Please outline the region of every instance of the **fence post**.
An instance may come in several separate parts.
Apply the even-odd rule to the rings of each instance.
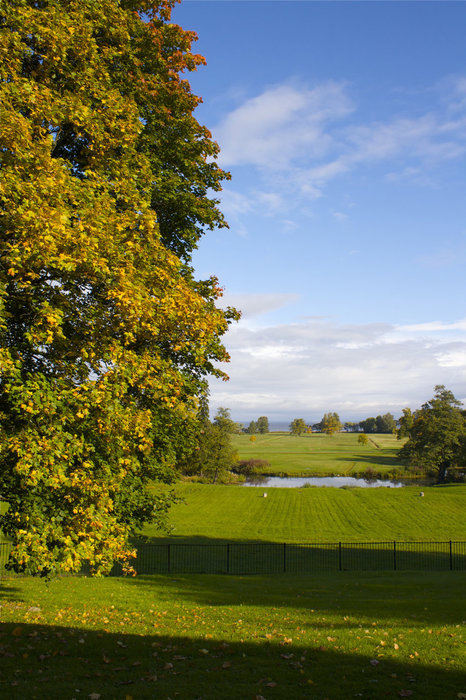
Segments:
[[[397,568],[396,551],[396,541],[394,541],[393,544],[393,549],[394,567],[395,572]]]
[[[343,570],[342,569],[342,544],[340,540],[339,545],[339,571]]]
[[[452,542],[450,539],[449,544],[449,551],[450,567],[450,571],[453,570],[453,566],[452,547]]]
[[[286,557],[286,543],[284,543],[283,548],[283,570],[285,574],[286,572],[286,564],[287,566]]]

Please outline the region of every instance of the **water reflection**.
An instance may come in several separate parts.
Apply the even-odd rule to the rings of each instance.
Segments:
[[[312,487],[334,487],[338,488],[347,487],[374,488],[382,487],[397,488],[405,486],[405,482],[376,479],[365,480],[367,479],[344,476],[314,477],[266,477],[260,476],[250,480],[244,483],[244,486],[253,487],[283,487],[287,488]]]

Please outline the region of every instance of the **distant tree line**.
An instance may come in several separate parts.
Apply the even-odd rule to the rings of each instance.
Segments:
[[[293,420],[290,424],[289,429],[292,434],[299,435],[315,431],[330,434],[342,431],[349,432],[380,433],[385,433],[389,434],[397,431],[397,423],[393,415],[389,413],[375,417],[371,417],[359,422],[348,422],[342,423],[337,412],[333,412],[325,413],[321,421],[313,424],[307,425],[303,418]],[[404,410],[409,411],[409,409]]]

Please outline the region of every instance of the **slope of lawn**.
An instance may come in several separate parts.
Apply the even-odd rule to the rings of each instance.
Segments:
[[[170,521],[173,528],[171,538],[186,541],[200,541],[204,538],[228,541],[315,542],[400,540],[466,540],[466,485],[452,485],[440,487],[423,487],[424,497],[420,497],[419,487],[365,489],[307,488],[288,489],[196,484],[179,484],[175,490],[184,500],[171,508]],[[146,535],[157,537],[161,534],[147,527]]]
[[[300,436],[276,432],[278,433],[256,434],[253,441],[249,435],[243,434],[231,436],[240,459],[259,459],[266,460],[271,464],[265,471],[273,473],[308,476],[317,476],[330,474],[353,475],[370,469],[383,474],[391,471],[405,469],[396,456],[403,443],[394,436],[378,434],[370,435],[368,444],[364,445],[358,444],[358,433],[340,433],[331,436],[319,433],[307,434]]]
[[[134,579],[89,579],[82,577],[53,580],[10,579],[1,583],[2,605],[0,697],[9,700],[65,698],[117,699],[244,700],[263,698],[267,700],[346,700],[355,696],[369,699],[409,697],[421,700],[455,700],[466,693],[466,667],[464,655],[464,574],[452,572],[441,574],[350,574],[344,572],[330,576],[253,576],[249,577],[193,575],[138,577]]]

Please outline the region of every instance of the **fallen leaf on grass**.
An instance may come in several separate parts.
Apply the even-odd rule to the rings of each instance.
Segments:
[[[89,696],[90,700],[99,700],[101,696],[100,694],[96,693],[90,693]]]
[[[120,686],[134,684],[135,682],[134,680],[130,679],[126,680],[117,681],[115,684],[116,686]]]
[[[413,691],[409,690],[402,689],[399,693],[399,696],[404,697],[408,697],[412,695],[413,695]]]
[[[380,662],[376,659],[371,659],[369,663],[374,666],[378,665]]]

